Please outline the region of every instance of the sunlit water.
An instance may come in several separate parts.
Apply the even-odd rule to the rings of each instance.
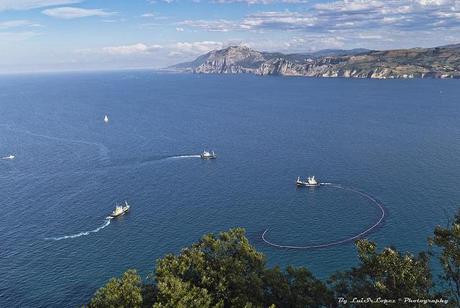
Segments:
[[[306,265],[320,278],[357,264],[356,252],[352,243],[316,250],[286,250],[267,246],[260,237],[270,227],[269,239],[277,244],[300,246],[333,241],[357,234],[372,225],[379,216],[379,210],[365,198],[352,192],[323,187],[316,189],[295,189],[296,176],[316,175],[320,180],[356,188],[376,198],[385,205],[386,213],[384,223],[368,236],[381,246],[394,245],[400,250],[416,252],[427,248],[426,239],[437,224],[445,224],[460,203],[460,91],[456,80],[370,80],[283,78],[264,78],[243,75],[235,76],[174,75],[146,72],[118,72],[111,73],[61,74],[0,76],[0,158],[15,154],[15,160],[0,159],[0,307],[73,307],[86,303],[96,289],[111,277],[120,274],[128,268],[138,268],[143,276],[153,270],[156,259],[197,241],[204,233],[221,231],[238,226],[244,227],[252,244],[266,254],[269,265]],[[116,203],[125,200],[131,204],[132,212],[118,219],[106,220]],[[216,150],[218,160],[203,161],[197,155],[204,149]],[[104,114],[109,114],[109,124],[103,122]]]

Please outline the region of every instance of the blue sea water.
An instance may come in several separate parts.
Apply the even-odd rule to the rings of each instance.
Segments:
[[[379,210],[365,198],[351,192],[325,187],[318,189],[295,189],[296,176],[316,175],[320,180],[356,188],[373,196],[385,204],[386,216],[383,224],[367,237],[382,247],[392,245],[403,251],[417,252],[427,248],[426,240],[436,225],[445,224],[460,205],[460,91],[456,80],[387,80],[325,79],[163,74],[141,71],[126,72],[19,75],[0,76],[0,157],[16,154],[16,160],[0,160],[0,307],[75,307],[87,302],[98,287],[129,268],[137,268],[144,277],[155,268],[155,260],[169,253],[176,253],[208,232],[217,232],[238,226],[246,228],[251,243],[266,255],[269,265],[305,265],[323,280],[334,272],[358,264],[353,243],[317,250],[286,250],[268,246],[260,239],[264,229],[271,241],[286,245],[305,245],[336,240],[351,236],[372,225],[379,217]],[[132,211],[119,219],[109,221],[105,219],[116,203],[126,200],[132,205]],[[218,160],[204,161],[196,157],[203,149],[214,149],[218,155]],[[110,122],[104,125],[103,114],[109,114]]]

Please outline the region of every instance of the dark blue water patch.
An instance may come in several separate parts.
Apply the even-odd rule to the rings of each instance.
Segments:
[[[147,72],[104,73],[0,76],[0,157],[16,153],[16,160],[0,160],[0,197],[3,203],[0,222],[0,306],[71,307],[86,303],[94,291],[112,276],[119,275],[128,268],[138,268],[144,276],[154,269],[156,259],[196,242],[204,233],[221,231],[238,226],[244,227],[252,244],[266,254],[269,265],[306,265],[322,279],[334,272],[357,264],[356,251],[352,243],[320,250],[304,251],[280,250],[266,245],[260,238],[269,225],[271,239],[290,244],[316,243],[349,236],[373,223],[379,211],[361,197],[345,191],[295,189],[296,176],[316,175],[320,180],[356,188],[373,196],[384,204],[388,215],[383,226],[366,236],[381,246],[392,245],[404,251],[416,252],[427,248],[426,240],[436,225],[445,223],[459,206],[460,130],[457,80],[371,80],[272,78],[241,76],[164,75]],[[93,231],[102,226],[116,202],[128,200],[132,206],[131,212],[97,232],[56,241],[51,239]],[[195,156],[205,149],[214,149],[219,157],[214,161],[204,161]],[[103,114],[109,114],[110,122],[104,125]]]
[[[367,218],[364,209],[357,201],[347,200],[341,200],[337,197],[334,198],[334,205],[341,207],[327,206],[327,212],[323,209],[317,210],[317,206],[309,207],[308,214],[305,216],[305,207],[300,208],[299,213],[295,214],[296,208],[291,203],[284,208],[288,211],[292,211],[291,215],[281,215],[281,217],[289,217],[287,221],[283,221],[282,218],[277,219],[277,223],[266,228],[261,237],[266,244],[276,248],[285,249],[297,249],[301,250],[322,249],[330,248],[336,246],[350,243],[367,236],[383,224],[386,212],[382,203],[372,196],[365,192],[360,191],[356,189],[333,183],[322,183],[317,187],[312,187],[308,188],[308,192],[313,196],[319,195],[320,190],[330,188],[338,190],[349,195],[357,196],[364,200],[371,206],[373,210],[378,212],[376,216],[373,220]],[[272,235],[273,231],[280,231],[285,232],[284,239],[280,239]],[[306,234],[299,230],[299,225],[303,230],[309,228],[313,231]],[[292,218],[292,214],[296,217],[301,217],[300,223]],[[312,205],[318,205],[317,201],[313,199]],[[330,226],[336,226],[331,231]],[[352,206],[350,207],[343,206],[347,204]],[[345,229],[347,233],[341,234]],[[268,238],[269,231],[271,236]]]

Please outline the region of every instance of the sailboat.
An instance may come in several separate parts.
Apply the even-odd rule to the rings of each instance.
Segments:
[[[105,123],[108,123],[109,121],[108,115],[105,115],[104,120]]]

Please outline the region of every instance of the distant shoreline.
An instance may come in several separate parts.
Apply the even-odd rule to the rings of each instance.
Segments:
[[[329,50],[308,54],[289,54],[262,52],[257,51],[244,46],[232,46],[224,49],[212,51],[197,58],[193,61],[179,64],[166,68],[177,72],[203,74],[251,74],[264,76],[271,75],[275,76],[329,78],[389,79],[414,79],[419,78],[442,79],[460,79],[460,44],[429,48],[418,48],[380,51],[359,49],[351,50]]]

